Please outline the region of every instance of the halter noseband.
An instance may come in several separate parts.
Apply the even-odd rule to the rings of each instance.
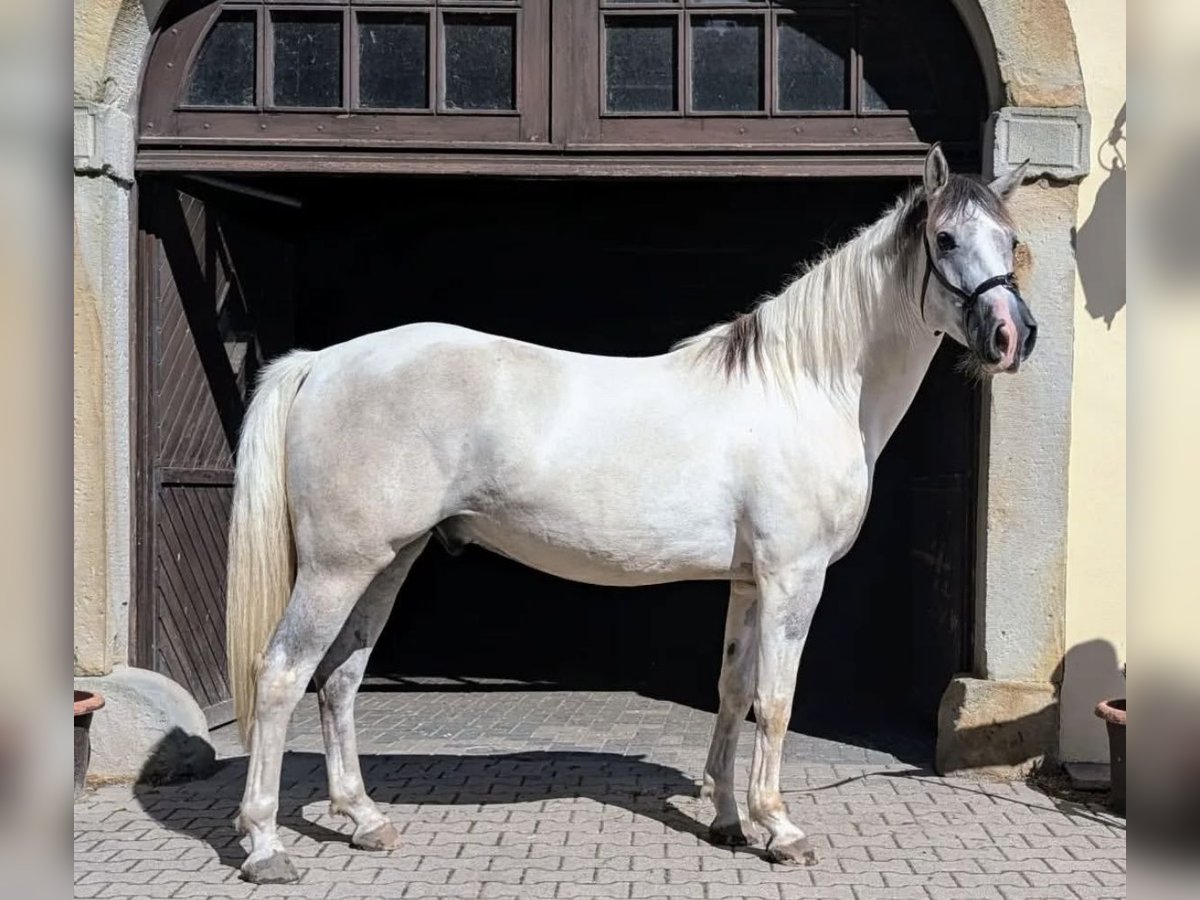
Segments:
[[[923,240],[927,263],[921,290],[920,309],[922,321],[925,321],[925,299],[931,273],[944,288],[962,300],[963,328],[966,335],[966,319],[972,306],[983,294],[994,287],[1001,286],[1008,288],[1019,301],[1024,302],[1018,290],[1014,271],[992,277],[982,282],[970,293],[950,282],[937,266],[934,259],[926,233]],[[940,334],[939,330],[934,334]]]

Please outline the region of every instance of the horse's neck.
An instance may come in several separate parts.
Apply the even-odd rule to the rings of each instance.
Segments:
[[[908,410],[925,376],[941,341],[931,334],[903,335],[891,334],[867,345],[867,354],[864,360],[859,392],[858,419],[867,458],[873,464]]]
[[[864,331],[860,361],[858,420],[868,460],[873,464],[908,410],[926,374],[941,341],[913,312],[919,303],[917,277],[921,266],[904,266],[896,259],[889,277],[883,280],[879,294],[868,307],[876,312]]]
[[[867,458],[872,466],[914,399],[941,340],[921,322],[917,311],[920,265],[905,265],[899,257],[883,263],[869,251],[893,225],[883,222],[859,237],[858,255],[846,258],[852,267],[877,266],[867,275],[850,279],[852,295],[837,297],[830,292],[815,290],[793,296],[792,301],[828,304],[825,309],[813,309],[807,330],[809,334],[819,328],[841,346],[821,348],[824,370],[810,373],[831,399],[857,420]],[[825,286],[837,275],[812,273]],[[849,245],[841,252],[854,253]]]

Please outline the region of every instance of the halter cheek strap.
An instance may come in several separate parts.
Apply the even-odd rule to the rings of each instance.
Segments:
[[[982,282],[970,293],[950,282],[935,263],[927,235],[925,235],[923,240],[927,263],[922,283],[920,306],[922,321],[925,321],[925,302],[930,276],[933,275],[944,288],[961,299],[965,333],[966,319],[972,306],[985,293],[995,287],[1002,286],[1008,288],[1018,300],[1024,302],[1019,293],[1014,272],[1010,272],[992,277]],[[939,330],[934,334],[940,334]]]

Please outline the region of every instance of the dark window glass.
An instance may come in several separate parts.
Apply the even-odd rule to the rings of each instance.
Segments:
[[[508,15],[446,14],[444,18],[445,76],[444,98],[447,109],[505,110],[514,108],[515,85],[515,17]]]
[[[692,61],[692,106],[697,111],[733,111],[760,110],[763,105],[762,19],[758,18],[739,18],[696,16],[691,19]]]
[[[605,19],[606,52],[606,108],[610,111],[671,111],[677,109],[677,57],[676,42],[677,20],[673,17],[622,17]]]
[[[364,15],[358,16],[359,66],[359,104],[364,107],[387,108],[424,108],[428,106],[428,17],[422,14]]]
[[[848,89],[849,29],[847,20],[837,18],[823,20],[789,16],[780,17],[777,42],[778,102],[780,110],[797,111],[842,110],[848,107]]]
[[[222,106],[252,106],[254,102],[255,82],[255,12],[246,10],[224,12],[210,30],[199,52],[190,77],[186,93],[186,102],[190,104]]]
[[[341,105],[342,61],[342,16],[289,13],[275,13],[272,24],[274,61],[273,100],[276,106],[308,107],[336,107]]]
[[[929,110],[934,104],[935,94],[924,54],[913,49],[921,45],[911,41],[899,22],[865,18],[861,25],[861,50],[863,58],[862,108],[870,111],[899,110]]]

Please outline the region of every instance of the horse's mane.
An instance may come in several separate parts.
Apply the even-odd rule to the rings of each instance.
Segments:
[[[715,365],[726,378],[758,372],[795,373],[803,370],[823,382],[844,375],[855,361],[848,356],[862,346],[865,326],[881,300],[890,305],[883,312],[892,316],[898,329],[918,327],[916,302],[905,302],[904,293],[913,282],[912,264],[921,257],[914,252],[931,209],[923,186],[908,189],[877,221],[860,229],[853,238],[808,265],[776,295],[764,297],[749,311],[677,343],[673,349],[692,348],[698,360]],[[998,196],[979,180],[963,175],[951,175],[947,184],[938,194],[931,213],[938,219],[961,214],[973,203],[1002,223],[1012,223]]]

